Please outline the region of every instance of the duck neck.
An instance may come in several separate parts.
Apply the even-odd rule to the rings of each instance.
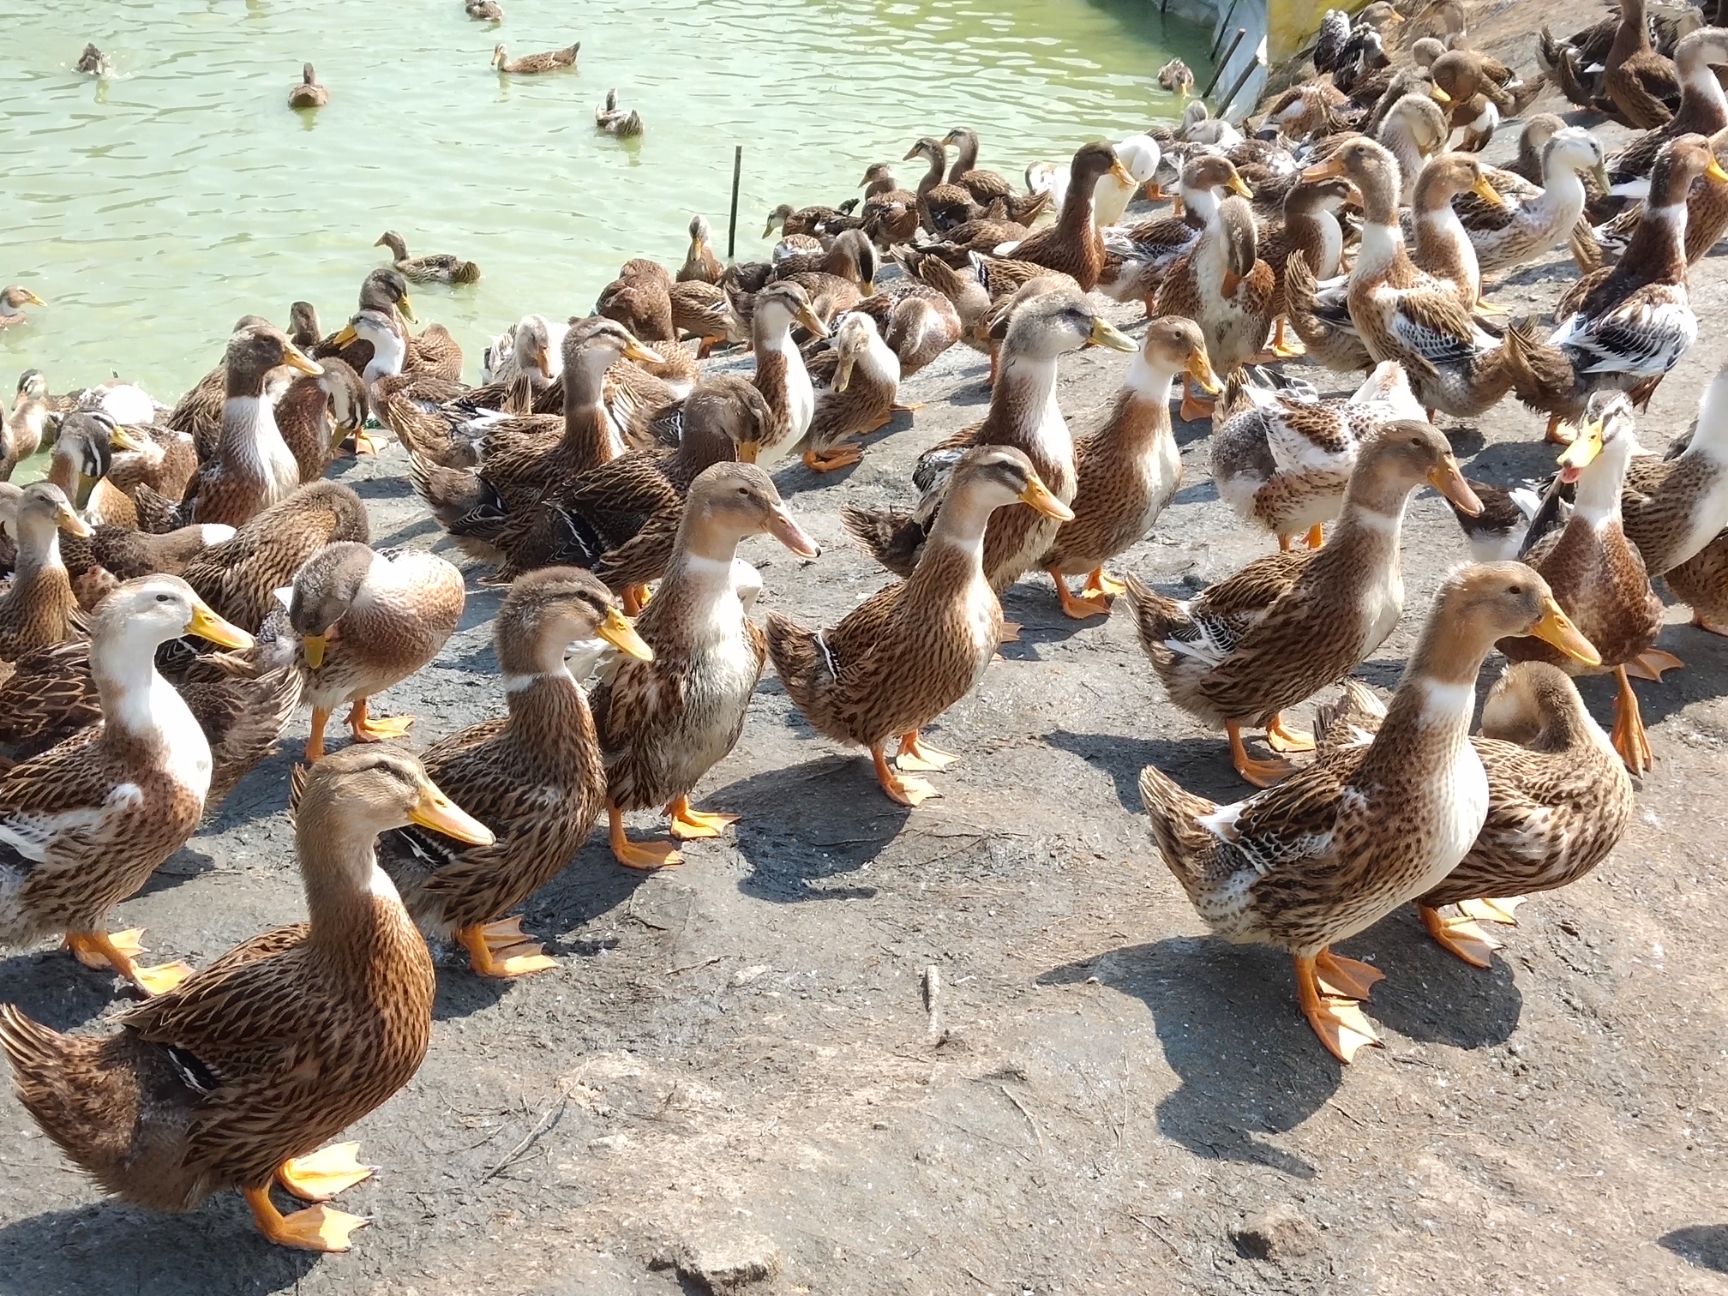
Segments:
[[[1402,521],[1413,487],[1402,482],[1385,480],[1382,475],[1369,470],[1359,469],[1349,478],[1335,536],[1328,547],[1335,545],[1342,551],[1365,548],[1390,551],[1394,563],[1398,557]]]
[[[565,643],[529,640],[527,650],[512,647],[518,640],[501,638],[499,662],[508,716],[508,728],[519,748],[531,760],[545,760],[565,766],[587,763],[599,768],[594,726],[583,690],[572,677],[564,662]]]
[[[309,921],[308,942],[319,949],[323,965],[345,976],[369,981],[388,961],[394,974],[399,973],[389,947],[400,940],[409,958],[417,948],[416,964],[424,963],[425,998],[430,1005],[432,971],[430,957],[390,878],[376,862],[376,831],[354,823],[336,812],[334,803],[312,803],[308,796],[297,811],[296,847],[306,898]],[[407,1007],[399,1003],[392,1006],[400,1011]]]
[[[1685,458],[1700,457],[1720,466],[1728,467],[1728,370],[1723,370],[1706,386],[1700,405],[1696,428],[1690,443],[1684,453]]]
[[[57,572],[66,580],[65,569],[61,554],[58,525],[53,519],[22,513],[17,520],[18,538],[16,564],[16,584],[21,588],[28,582],[33,582],[45,573]]]
[[[1305,251],[1308,255],[1317,280],[1323,281],[1336,275],[1341,264],[1343,244],[1342,227],[1335,213],[1326,207],[1299,208],[1289,213],[1286,220],[1287,246]]]
[[[1067,241],[1099,238],[1094,228],[1094,216],[1096,181],[1085,181],[1071,175],[1071,181],[1066,193],[1056,227],[1058,234]]]
[[[996,505],[979,498],[974,491],[951,491],[941,504],[922,553],[907,582],[906,598],[914,600],[947,597],[986,579],[982,563],[984,535]]]
[[[393,321],[389,326],[377,330],[373,338],[373,354],[366,366],[362,381],[369,387],[375,385],[381,378],[400,374],[405,364],[407,352],[407,344],[402,324]]]
[[[1395,195],[1390,185],[1382,181],[1363,187],[1363,223],[1360,248],[1351,274],[1351,286],[1390,274],[1408,260],[1398,219]]]
[[[604,378],[608,363],[606,356],[585,352],[564,367],[564,450],[585,465],[594,466],[608,462],[615,456],[615,450],[603,401]]]
[[[933,150],[927,154],[928,168],[924,176],[920,179],[916,192],[917,196],[921,201],[927,198],[930,191],[944,180],[944,153]]]
[[[1373,782],[1379,767],[1387,767],[1387,778],[1393,778],[1392,767],[1408,770],[1415,749],[1422,764],[1448,768],[1450,759],[1468,745],[1476,678],[1492,644],[1458,633],[1458,627],[1449,619],[1436,614],[1428,620],[1377,735],[1364,760],[1358,782]]]
[[[1532,205],[1539,219],[1553,223],[1554,228],[1570,228],[1582,211],[1587,199],[1586,189],[1577,170],[1568,164],[1543,168],[1544,190]]]
[[[1688,211],[1684,189],[1678,195],[1668,192],[1674,186],[1653,184],[1650,200],[1612,277],[1623,283],[1684,283],[1686,275],[1685,237]]]
[[[1645,13],[1645,0],[1620,0],[1622,15],[1608,58],[1608,62],[1623,61],[1632,54],[1650,49],[1649,36]]]
[[[256,391],[236,393],[232,386],[224,402],[218,454],[226,470],[276,486],[291,488],[298,479],[298,467],[280,432],[272,405],[263,394],[261,381]]]
[[[957,142],[956,158],[947,176],[948,182],[957,184],[964,175],[975,168],[980,144],[975,134],[968,131],[962,133]]]
[[[1425,270],[1445,277],[1468,290],[1472,304],[1480,289],[1479,263],[1474,248],[1450,200],[1453,192],[1440,188],[1427,189],[1419,184],[1413,211],[1417,261]]]
[[[1208,225],[1219,206],[1219,198],[1216,188],[1209,186],[1192,186],[1181,183],[1179,190],[1184,206],[1184,221],[1193,228],[1203,229]]]
[[[1163,360],[1150,358],[1140,349],[1130,360],[1120,393],[1120,399],[1124,407],[1148,412],[1152,417],[1121,420],[1117,424],[1126,434],[1131,449],[1139,449],[1158,441],[1170,433],[1169,405],[1179,368]]]
[[[97,633],[89,652],[92,676],[97,686],[104,721],[102,741],[124,749],[143,749],[173,768],[176,776],[201,797],[208,791],[211,760],[207,739],[180,694],[155,669],[155,651],[161,641],[140,627],[128,626],[115,633]]]
[[[1015,444],[1023,447],[1038,442],[1049,412],[1053,409],[1057,367],[1055,359],[1015,354],[1005,342],[998,378],[980,436],[981,444]],[[1071,456],[1072,446],[1070,439],[1066,452]],[[1063,422],[1057,409],[1056,422]]]
[[[1635,445],[1631,436],[1621,436],[1608,443],[1580,476],[1577,484],[1573,517],[1575,521],[1596,530],[1620,521],[1622,488]]]
[[[1680,110],[1677,116],[1675,133],[1693,133],[1712,134],[1728,122],[1728,99],[1706,56],[1706,46],[1688,46],[1677,60],[1681,94]]]

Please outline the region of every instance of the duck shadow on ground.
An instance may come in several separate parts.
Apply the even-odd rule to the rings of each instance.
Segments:
[[[867,865],[915,821],[915,810],[891,801],[879,790],[865,754],[830,755],[749,776],[716,790],[708,801],[742,817],[733,830],[737,847],[753,871],[739,883],[744,894],[779,904],[813,900],[866,899],[876,894],[876,887],[864,885],[813,885],[852,874]]]
[[[1675,1229],[1658,1239],[1660,1246],[1696,1266],[1728,1275],[1728,1224],[1698,1224]]]
[[[37,1022],[59,1031],[74,1031],[89,1026],[112,1009],[123,1009],[141,1001],[136,992],[112,971],[85,968],[66,950],[56,947],[28,953],[17,953],[0,960],[0,1002],[14,1003]],[[159,960],[152,954],[144,962],[172,959],[172,953],[164,953]]]
[[[1148,739],[1109,733],[1083,733],[1058,729],[1044,735],[1043,741],[1055,749],[1073,754],[1112,778],[1117,798],[1124,809],[1138,817],[1145,809],[1139,790],[1139,775],[1148,766],[1155,766],[1192,792],[1222,803],[1231,803],[1251,795],[1255,789],[1241,780],[1231,765],[1224,736]]]
[[[189,1214],[168,1215],[109,1201],[44,1212],[0,1226],[0,1247],[17,1290],[37,1296],[83,1296],[95,1289],[127,1292],[137,1296],[177,1296],[192,1291],[229,1293],[233,1296],[262,1296],[295,1291],[323,1257],[271,1245],[257,1234],[238,1195],[226,1192]]]

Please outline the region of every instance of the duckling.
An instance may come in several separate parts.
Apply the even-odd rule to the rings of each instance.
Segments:
[[[570,47],[509,59],[504,43],[496,44],[489,64],[501,74],[524,75],[542,74],[564,68],[575,68],[582,44],[579,40]]]
[[[827,337],[828,327],[814,311],[807,293],[796,283],[781,281],[770,284],[757,295],[751,323],[752,344],[755,360],[754,385],[767,401],[773,416],[773,424],[765,431],[760,449],[762,463],[772,463],[800,444],[808,433],[815,413],[815,391],[805,362],[790,333],[795,322],[818,338]]]
[[[1229,374],[1257,353],[1271,328],[1275,279],[1271,268],[1257,256],[1256,224],[1250,205],[1241,197],[1229,196],[1221,201],[1197,240],[1171,265],[1158,290],[1157,307],[1162,313],[1183,315],[1198,322],[1206,341],[1206,354],[1222,373]],[[1191,396],[1185,384],[1181,415],[1185,421],[1210,416],[1212,401]]]
[[[1195,77],[1189,66],[1181,58],[1172,58],[1159,68],[1156,74],[1157,83],[1161,89],[1185,98],[1193,94]]]
[[[644,126],[640,113],[635,110],[622,110],[617,107],[617,92],[615,88],[607,90],[604,105],[595,112],[596,128],[608,134],[620,137],[633,138],[643,134]]]
[[[310,922],[264,932],[233,949],[179,987],[123,1014],[114,1032],[68,1037],[35,1022],[10,1005],[0,1009],[0,1036],[21,1100],[43,1130],[104,1189],[133,1204],[169,1211],[192,1210],[218,1190],[241,1190],[261,1234],[277,1245],[319,1252],[348,1250],[351,1233],[370,1221],[321,1204],[373,1173],[355,1160],[356,1144],[318,1146],[379,1106],[413,1078],[429,1046],[435,975],[430,953],[374,855],[377,834],[410,822],[477,846],[493,841],[489,830],[450,802],[406,751],[371,748],[344,752],[319,765],[305,781],[295,816],[297,848]],[[272,1183],[313,1205],[283,1217],[270,1198]]]
[[[439,741],[420,756],[429,775],[495,834],[491,846],[460,846],[412,826],[387,831],[379,841],[380,864],[397,887],[410,914],[427,935],[457,941],[468,951],[473,972],[484,977],[513,978],[552,968],[556,962],[522,932],[521,919],[501,917],[547,883],[577,854],[606,801],[607,778],[586,696],[565,664],[568,645],[597,638],[632,660],[651,662],[653,654],[618,609],[611,593],[590,574],[563,566],[525,574],[512,582],[498,614],[495,641],[507,717],[485,720]]]
[[[1077,619],[1110,613],[1109,598],[1126,588],[1103,570],[1105,563],[1145,537],[1180,483],[1181,465],[1171,426],[1169,402],[1176,375],[1184,374],[1210,393],[1218,390],[1200,327],[1190,320],[1173,316],[1154,319],[1149,325],[1108,415],[1098,430],[1074,443],[1076,484],[1071,518],[1063,523],[1039,565],[1052,577],[1065,615]],[[1069,591],[1066,577],[1086,573],[1087,583],[1077,598]]]
[[[75,72],[104,78],[110,74],[112,65],[108,56],[93,43],[87,43],[82,52],[75,66]]]
[[[745,616],[731,574],[737,544],[749,535],[769,533],[801,558],[817,557],[819,549],[787,512],[771,479],[754,464],[715,464],[692,483],[670,568],[635,628],[654,656],[651,660],[620,660],[606,669],[590,700],[607,771],[609,834],[614,857],[625,867],[653,870],[682,862],[678,851],[661,844],[630,842],[622,819],[625,812],[664,806],[678,840],[716,836],[737,817],[694,810],[687,799],[691,789],[736,743],[766,657],[764,634]]]
[[[698,281],[709,284],[718,284],[724,269],[722,264],[712,248],[712,230],[706,217],[699,214],[692,217],[689,225],[690,245],[684,262],[676,274],[676,281],[680,283]]]
[[[159,574],[122,585],[97,609],[88,656],[105,722],[90,742],[66,742],[0,775],[0,892],[0,941],[14,948],[60,933],[79,960],[92,967],[110,966],[147,993],[166,991],[187,971],[184,967],[138,968],[131,959],[141,952],[136,931],[109,936],[101,932],[109,909],[138,890],[156,869],[188,839],[199,823],[212,774],[208,741],[182,699],[156,671],[155,649],[182,634],[193,633],[229,648],[250,648],[252,637],[220,618],[179,578]]]
[[[60,486],[41,480],[22,489],[7,527],[17,545],[14,574],[11,584],[0,596],[0,674],[9,674],[8,664],[30,650],[85,636],[87,628],[61,554],[59,535],[63,529],[71,537],[89,538],[94,532],[78,515]]]
[[[503,20],[504,12],[497,0],[465,0],[465,12],[471,19],[496,23]]]
[[[858,463],[863,453],[851,440],[883,428],[892,417],[901,374],[899,359],[882,338],[871,316],[854,312],[842,316],[830,349],[819,354],[812,364],[811,380],[817,396],[809,428],[801,441],[803,464],[813,472],[826,473]]]
[[[317,81],[313,65],[309,62],[303,65],[302,82],[292,87],[288,95],[288,106],[293,109],[319,108],[328,105],[329,95],[327,89]]]
[[[442,253],[418,257],[409,257],[403,236],[392,230],[386,230],[373,246],[386,246],[391,253],[394,268],[408,281],[424,283],[472,283],[478,281],[481,273],[476,263],[459,258],[452,254]]]
[[[1338,516],[1361,444],[1394,419],[1419,420],[1423,415],[1400,365],[1389,360],[1378,365],[1348,400],[1321,400],[1314,396],[1262,387],[1249,381],[1242,371],[1230,379],[1210,442],[1210,468],[1220,496],[1243,521],[1273,533],[1284,552],[1304,533],[1311,549],[1322,543],[1324,525]]]
[[[1582,661],[1594,657],[1590,643],[1569,622],[1540,575],[1517,563],[1466,567],[1444,581],[1384,722],[1370,744],[1312,764],[1271,789],[1224,807],[1186,791],[1154,766],[1141,773],[1140,788],[1160,854],[1209,928],[1232,942],[1272,944],[1292,954],[1302,1012],[1327,1050],[1344,1063],[1378,1038],[1358,1006],[1382,975],[1368,964],[1334,955],[1329,948],[1439,885],[1465,857],[1488,819],[1489,780],[1468,735],[1477,674],[1497,639],[1534,633]]]
[[[331,711],[343,702],[352,703],[348,722],[356,742],[374,742],[406,735],[413,717],[374,717],[369,714],[368,699],[430,663],[456,629],[465,603],[462,575],[451,563],[426,552],[402,551],[380,554],[361,542],[335,542],[314,554],[295,575],[286,618],[298,642],[287,647],[303,673],[302,697],[314,708],[305,758],[312,763],[324,757],[324,733]]]
[[[1274,751],[1303,750],[1309,742],[1285,729],[1280,713],[1336,681],[1370,655],[1395,627],[1404,604],[1399,545],[1403,515],[1413,491],[1428,483],[1468,512],[1481,507],[1463,478],[1445,436],[1418,420],[1399,420],[1387,424],[1359,449],[1335,535],[1322,549],[1263,557],[1189,601],[1167,598],[1130,576],[1127,587],[1142,644],[1175,705],[1202,720],[1227,730],[1235,769],[1249,782],[1265,788],[1289,772],[1287,763],[1249,757],[1240,734],[1245,723],[1264,723]]]
[[[1000,445],[973,448],[956,465],[927,542],[909,578],[882,588],[830,629],[814,631],[771,609],[766,626],[768,650],[793,702],[817,730],[836,740],[868,748],[883,792],[899,804],[914,806],[939,793],[928,782],[903,772],[944,768],[955,758],[922,744],[918,732],[973,690],[995,653],[1002,627],[1001,607],[981,563],[983,533],[994,510],[1019,502],[1061,524],[1074,516],[1046,487],[1022,450]],[[889,738],[899,738],[898,773],[890,767],[884,749]]]
[[[0,291],[0,330],[29,323],[29,318],[22,312],[25,306],[45,307],[48,303],[33,291],[21,285],[11,285]]]
[[[238,526],[283,499],[299,484],[299,465],[281,436],[270,401],[265,396],[265,380],[270,371],[280,366],[315,377],[324,370],[292,345],[281,331],[265,325],[237,333],[228,343],[221,437],[214,460],[202,466],[189,489],[190,511],[187,521]]]

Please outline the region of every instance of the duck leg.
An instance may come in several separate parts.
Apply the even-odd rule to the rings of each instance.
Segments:
[[[1054,582],[1063,613],[1072,619],[1084,619],[1095,616],[1110,614],[1110,604],[1101,597],[1093,598],[1074,595],[1068,587],[1064,574],[1059,567],[1052,566],[1046,570]]]
[[[1621,686],[1614,705],[1615,719],[1610,735],[1612,744],[1621,755],[1628,769],[1634,773],[1642,773],[1653,766],[1653,756],[1642,720],[1638,702],[1626,669],[1622,666],[1614,671]]]
[[[812,472],[825,473],[856,465],[862,459],[862,451],[858,446],[844,445],[820,452],[809,450],[805,451],[802,457],[803,464]]]
[[[638,616],[650,599],[648,587],[644,584],[630,584],[625,586],[620,596],[626,616]]]
[[[682,864],[682,856],[676,849],[665,843],[637,843],[630,840],[626,833],[621,810],[610,799],[607,804],[610,846],[617,862],[628,868],[644,871],[651,871]]]
[[[1081,598],[1114,598],[1126,593],[1126,584],[1110,575],[1100,563],[1088,576],[1081,593]]]
[[[1306,544],[1310,551],[1324,546],[1324,531],[1323,524],[1317,522],[1308,531],[1306,537]]]
[[[1711,621],[1701,613],[1695,610],[1690,624],[1695,627],[1715,635],[1728,637],[1728,627]]]
[[[1004,621],[999,632],[998,643],[1002,644],[1020,641],[1021,637],[1022,626],[1019,622]]]
[[[1298,733],[1287,728],[1284,724],[1281,713],[1275,713],[1266,727],[1265,738],[1268,746],[1274,751],[1280,754],[1311,751],[1316,748],[1312,736]]]
[[[1277,538],[1280,552],[1289,552],[1293,549],[1295,538],[1289,535],[1279,534]]]
[[[305,758],[308,764],[315,763],[325,755],[325,733],[330,714],[329,709],[313,708],[309,735],[305,749]]]
[[[681,795],[665,808],[669,817],[671,835],[678,840],[686,840],[720,837],[725,828],[738,821],[740,816],[732,814],[699,811],[690,805],[687,795]]]
[[[454,934],[469,954],[472,969],[477,975],[502,979],[527,975],[557,967],[556,961],[544,953],[543,946],[529,938],[522,930],[520,916],[462,928]]]
[[[913,730],[901,735],[895,764],[900,771],[937,771],[945,769],[959,759],[955,755],[923,745],[918,730]]]
[[[191,965],[179,960],[159,965],[140,967],[133,960],[145,951],[139,942],[143,929],[139,928],[111,934],[100,932],[68,932],[65,937],[65,945],[84,966],[99,970],[107,969],[116,972],[148,996],[158,995],[172,989],[193,972]]]
[[[1240,724],[1231,721],[1227,726],[1233,766],[1246,781],[1259,788],[1271,787],[1293,771],[1293,766],[1281,759],[1261,760],[1250,756],[1243,741]]]
[[[1304,1016],[1326,1049],[1342,1063],[1348,1064],[1362,1047],[1380,1044],[1379,1038],[1353,998],[1323,994],[1317,973],[1315,958],[1293,956],[1300,1005]]]
[[[1374,985],[1384,979],[1385,974],[1371,964],[1332,953],[1328,948],[1315,955],[1315,967],[1319,986],[1324,993],[1331,996],[1359,1001],[1368,1000]]]
[[[354,701],[346,721],[356,742],[376,742],[405,736],[414,722],[414,716],[373,717],[369,715],[367,698],[363,697]]]
[[[1491,968],[1490,954],[1501,947],[1501,943],[1486,933],[1470,914],[1443,915],[1434,907],[1419,904],[1418,909],[1425,929],[1436,943],[1462,961],[1474,967],[1485,969]]]
[[[902,805],[915,806],[932,797],[939,796],[940,792],[925,780],[896,773],[889,765],[880,742],[871,747],[872,760],[880,786],[891,799]]]
[[[1282,313],[1275,318],[1273,335],[1269,349],[1271,356],[1280,359],[1296,358],[1306,354],[1306,346],[1298,339],[1286,338],[1286,330],[1288,326],[1287,317]]]
[[[296,1249],[325,1253],[345,1252],[350,1249],[350,1234],[371,1223],[369,1219],[317,1205],[283,1216],[270,1200],[268,1187],[245,1189],[243,1194],[252,1213],[256,1227],[265,1238],[275,1244]]]
[[[913,414],[925,408],[925,402],[902,403],[896,400],[891,407],[891,414]]]
[[[1567,445],[1571,443],[1573,436],[1566,434],[1563,430],[1563,420],[1559,414],[1550,414],[1545,431],[1545,441],[1550,444]]]
[[[1212,418],[1215,407],[1215,398],[1195,395],[1190,384],[1184,379],[1183,388],[1183,399],[1178,413],[1183,422],[1192,422]]]
[[[284,1161],[276,1170],[276,1181],[286,1192],[303,1201],[317,1203],[328,1201],[347,1188],[362,1182],[373,1175],[375,1168],[358,1163],[356,1156],[359,1146],[358,1142],[345,1142],[326,1147],[308,1155]]]
[[[1685,663],[1674,654],[1652,647],[1625,664],[1626,673],[1631,677],[1660,682],[1664,671],[1683,667]]]
[[[1513,926],[1517,925],[1515,910],[1527,897],[1519,895],[1503,897],[1470,899],[1458,903],[1457,908],[1468,916],[1478,920]]]

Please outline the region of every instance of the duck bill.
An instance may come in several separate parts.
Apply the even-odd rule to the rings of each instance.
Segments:
[[[1430,87],[1430,96],[1435,102],[1444,106],[1452,104],[1452,96],[1437,84]]]
[[[1345,176],[1345,170],[1341,160],[1334,156],[1309,166],[1300,173],[1300,179],[1304,181],[1318,181]]]
[[[646,662],[654,659],[653,651],[639,635],[631,621],[615,608],[609,611],[605,619],[597,629],[598,635],[627,657]]]
[[[1197,351],[1189,357],[1185,370],[1187,376],[1191,379],[1207,394],[1218,394],[1221,390],[1221,386],[1204,351]]]
[[[1133,176],[1119,160],[1113,163],[1109,171],[1110,176],[1123,186],[1131,190],[1135,187],[1135,182]]]
[[[478,846],[490,846],[495,840],[495,836],[489,828],[456,805],[429,779],[422,783],[418,800],[409,812],[410,822],[467,844]]]
[[[47,305],[46,301],[34,292],[26,288],[21,290],[21,294],[27,303],[40,307],[44,307]]]
[[[1551,596],[1545,599],[1543,617],[1530,632],[1577,661],[1589,666],[1601,665],[1600,655],[1595,647],[1578,629]]]
[[[296,347],[289,346],[284,348],[284,364],[289,368],[309,376],[322,376],[324,369]]]
[[[908,161],[920,157],[924,151],[922,145],[914,144],[902,158],[903,161]]]
[[[799,309],[796,317],[798,322],[816,338],[826,338],[830,332],[828,326],[811,307],[806,306]]]
[[[820,556],[820,547],[782,507],[773,512],[768,524],[768,532],[795,554],[804,558],[814,558]]]
[[[1469,516],[1479,516],[1484,508],[1482,501],[1464,478],[1454,458],[1448,455],[1443,463],[1430,471],[1427,478],[1429,483],[1462,512]]]
[[[856,362],[856,354],[850,350],[842,352],[838,358],[834,386],[834,392],[843,393],[848,389]]]
[[[739,463],[754,464],[758,462],[761,450],[761,441],[753,440],[739,442],[737,446],[737,457]]]
[[[1611,188],[1611,181],[1605,165],[1601,162],[1596,162],[1591,169],[1591,174],[1600,188],[1605,192]]]
[[[1133,340],[1100,316],[1094,318],[1088,338],[1088,344],[1122,352],[1132,352],[1137,348]]]
[[[1019,500],[1043,516],[1062,522],[1070,521],[1074,516],[1073,511],[1052,493],[1042,479],[1034,475],[1020,494]]]
[[[765,239],[771,237],[775,232],[777,228],[777,222],[770,218],[765,227],[762,237]]]
[[[1241,276],[1231,270],[1226,270],[1223,274],[1221,281],[1221,295],[1225,298],[1233,297],[1241,283]]]
[[[551,363],[548,349],[544,347],[536,347],[533,356],[534,363],[541,373],[549,377],[551,372]]]
[[[1472,190],[1479,198],[1490,206],[1496,208],[1505,206],[1504,199],[1489,181],[1486,176],[1479,175],[1472,186]]]
[[[91,538],[94,534],[93,528],[80,517],[72,508],[62,506],[56,510],[56,522],[59,529],[69,535],[78,538]]]
[[[1600,454],[1604,446],[1603,422],[1592,418],[1581,425],[1574,439],[1559,456],[1560,480],[1568,485],[1578,481],[1584,471]]]
[[[1245,198],[1252,199],[1254,195],[1252,189],[1240,175],[1233,172],[1227,186],[1231,193]]]
[[[344,347],[357,339],[357,331],[351,321],[337,333],[332,340],[331,345],[335,347]]]
[[[188,632],[224,648],[243,650],[251,648],[254,642],[252,635],[226,621],[201,600],[194,604],[192,616],[187,628]]]
[[[110,430],[109,441],[110,450],[118,452],[137,452],[143,449],[142,444],[123,428],[116,426]]]
[[[418,323],[417,318],[413,312],[409,294],[405,292],[397,304],[397,309],[405,319],[412,323]]]
[[[640,363],[664,363],[664,357],[633,337],[625,347],[623,353],[624,358]]]
[[[1728,183],[1728,172],[1716,158],[1712,157],[1705,170],[1704,174],[1710,180],[1719,183]]]
[[[327,634],[307,634],[302,637],[302,646],[307,665],[310,669],[317,670],[321,667],[325,657],[328,641]]]

